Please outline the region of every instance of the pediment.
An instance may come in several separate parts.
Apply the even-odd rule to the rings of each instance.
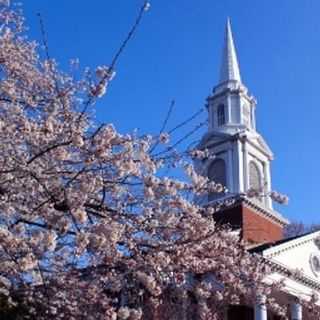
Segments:
[[[292,271],[297,271],[304,277],[306,277],[320,283],[320,246],[319,242],[320,236],[320,232],[317,231],[306,235],[286,240],[280,241],[268,248],[264,249],[261,253],[264,257],[278,265]]]
[[[257,138],[257,142],[260,146],[261,147],[270,155],[273,156],[273,154],[270,148],[266,142],[263,138],[263,137],[259,135]]]
[[[208,143],[213,144],[228,140],[229,139],[233,136],[230,135],[222,132],[216,131],[211,131],[204,135],[199,145],[200,148],[204,148],[206,147]]]
[[[273,158],[273,154],[270,148],[267,143],[263,138],[262,136],[257,133],[252,133],[254,134],[247,134],[247,139],[254,145],[263,150],[265,154],[267,154],[272,160]]]

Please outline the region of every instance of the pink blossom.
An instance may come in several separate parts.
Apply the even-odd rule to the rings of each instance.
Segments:
[[[170,137],[168,133],[161,133],[159,137],[159,141],[163,144],[165,144],[169,143],[170,139]]]

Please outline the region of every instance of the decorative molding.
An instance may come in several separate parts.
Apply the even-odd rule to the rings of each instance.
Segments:
[[[317,248],[320,250],[320,237],[316,237],[315,239],[314,237],[314,242]]]
[[[244,196],[240,195],[240,197],[248,207],[255,209],[258,212],[256,213],[260,213],[262,216],[267,218],[273,222],[275,222],[284,227],[285,226],[289,224],[289,221],[283,217],[282,216],[281,214],[273,210],[268,209],[264,207],[260,204],[256,203],[255,201],[251,200]]]
[[[293,239],[290,241],[283,243],[282,243],[277,246],[268,248],[264,250],[266,257],[270,257],[271,258],[279,255],[284,252],[286,252],[295,248],[300,247],[315,240],[315,235],[319,236],[318,235],[320,232],[318,231],[313,232],[315,233],[309,234],[308,234],[297,239]],[[273,251],[269,254],[268,251]]]
[[[201,149],[204,148],[214,148],[220,145],[230,141],[231,142],[238,140],[244,142],[244,141],[248,142],[250,146],[251,146],[259,151],[270,160],[273,160],[273,154],[272,152],[265,142],[265,148],[258,144],[253,141],[255,139],[264,141],[262,137],[259,135],[256,137],[250,137],[249,138],[244,129],[242,132],[239,132],[232,135],[227,134],[214,131],[209,131],[203,138],[198,147]],[[211,141],[212,136],[219,138],[219,140],[217,139],[218,141],[211,142],[210,139]],[[242,125],[238,125],[234,127],[238,127]]]
[[[310,267],[314,275],[318,278],[320,275],[320,256],[318,252],[313,252],[310,254],[309,261]]]
[[[309,277],[302,274],[298,272],[291,270],[278,262],[272,261],[272,260],[265,257],[263,257],[263,259],[272,269],[274,271],[278,272],[283,275],[290,279],[292,279],[312,289],[314,289],[320,291],[320,282],[314,280]]]
[[[255,210],[257,214],[258,214],[263,217],[282,226],[286,226],[289,222],[288,220],[281,216],[281,214],[273,210],[268,209],[264,207],[260,204],[256,203],[252,200],[248,199],[245,195],[232,195],[232,196],[220,198],[221,202],[228,200],[233,200],[232,205],[224,207],[222,210],[232,208],[240,204],[240,203],[244,203],[247,207]],[[209,202],[207,206],[211,206]],[[218,201],[214,201],[215,203]]]

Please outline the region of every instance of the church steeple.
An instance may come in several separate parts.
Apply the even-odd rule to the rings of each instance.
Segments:
[[[221,70],[221,74],[219,82],[213,89],[212,94],[208,97],[207,102],[209,121],[208,133],[204,137],[202,141],[202,146],[210,149],[220,162],[221,169],[215,171],[219,172],[226,171],[223,175],[218,177],[213,173],[211,164],[208,163],[207,174],[211,180],[219,180],[230,191],[234,194],[244,194],[253,189],[259,189],[260,194],[266,194],[271,190],[270,163],[273,157],[272,152],[262,137],[256,130],[256,121],[255,116],[256,102],[255,98],[248,93],[248,90],[241,81],[239,66],[232,34],[230,20],[228,19],[226,25]],[[261,196],[258,200],[259,204],[270,209],[272,205],[270,197]],[[219,196],[215,195],[209,201]],[[216,161],[213,167],[215,169]]]
[[[220,69],[220,78],[218,83],[213,89],[212,95],[208,99],[209,123],[209,131],[218,131],[229,134],[234,134],[244,130],[255,131],[255,111],[256,101],[254,97],[248,94],[248,89],[242,84],[238,60],[231,28],[230,18],[228,18],[225,29],[224,44],[222,54],[222,59]]]
[[[240,228],[242,238],[251,243],[258,243],[279,240],[282,235],[282,228],[287,222],[281,215],[273,210],[270,194],[271,190],[271,168],[270,164],[273,158],[272,152],[263,138],[256,130],[256,121],[255,117],[256,99],[248,93],[248,89],[242,83],[231,27],[230,21],[228,18],[226,27],[219,83],[213,89],[211,95],[207,98],[208,120],[208,131],[203,137],[197,148],[202,149],[208,149],[213,156],[206,159],[195,161],[195,166],[200,173],[216,183],[220,183],[228,189],[228,193],[210,193],[201,197],[197,201],[206,206],[214,205],[225,199],[231,198],[235,201],[233,205],[215,215],[217,222],[228,223],[233,227]]]
[[[241,78],[238,60],[232,34],[231,25],[230,19],[228,17],[225,30],[225,36],[222,57],[220,73],[220,84],[228,81],[233,80],[241,82]]]

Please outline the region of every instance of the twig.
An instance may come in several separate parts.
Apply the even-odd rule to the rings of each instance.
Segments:
[[[164,154],[173,150],[173,149],[184,141],[192,135],[206,124],[206,122],[201,122],[203,123],[198,124],[195,128],[188,133],[166,149],[154,155],[154,157],[156,157],[160,155]]]
[[[124,41],[122,43],[112,60],[110,65],[109,70],[103,78],[99,81],[98,86],[103,84],[110,76],[114,70],[115,67],[119,59],[119,58],[125,49],[128,43],[134,35],[141,21],[146,10],[145,10],[148,3],[148,1],[144,1],[144,3],[141,7],[139,11],[138,15],[133,25]],[[94,98],[93,96],[89,96],[79,117],[78,121],[80,121],[87,110],[87,109],[92,102],[93,102]]]
[[[168,111],[164,122],[162,127],[160,131],[160,134],[163,133],[167,125],[167,124],[172,112],[175,105],[175,100],[172,100]]]
[[[204,112],[204,108],[202,108],[194,114],[189,118],[184,121],[169,131],[168,133],[171,134],[178,129],[182,127],[190,122],[196,118],[196,117]]]
[[[133,36],[141,21],[146,10],[146,6],[148,2],[149,1],[144,1],[144,3],[141,7],[138,15],[136,19],[134,24],[119,49],[116,53],[112,61],[110,66],[110,70],[112,71],[116,65],[117,62],[120,56],[123,52],[128,43]]]
[[[175,100],[172,100],[170,104],[170,106],[165,119],[159,133],[159,136],[163,133],[167,125],[168,121],[170,117],[175,104]],[[150,153],[152,153],[159,144],[159,138],[150,150]]]
[[[64,142],[57,144],[51,146],[42,151],[35,155],[29,160],[27,161],[27,165],[28,165],[38,158],[45,154],[46,153],[57,148],[62,146],[66,146],[70,144],[71,142],[72,141],[67,141],[65,142]]]
[[[39,19],[41,35],[42,36],[42,40],[44,47],[47,60],[50,60],[49,50],[47,36],[45,31],[44,22],[42,17],[40,13],[37,14],[37,15]]]
[[[55,89],[57,96],[60,102],[64,109],[66,109],[65,102],[63,98],[62,100],[62,93],[59,87],[59,83],[57,78],[57,74],[53,67],[49,52],[48,40],[45,28],[43,19],[40,13],[38,13],[39,20],[42,38],[43,43],[45,50],[46,57],[48,61],[51,73],[52,73],[53,81],[54,81]]]

